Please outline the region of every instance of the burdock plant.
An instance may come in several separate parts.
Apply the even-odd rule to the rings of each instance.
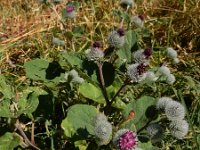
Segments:
[[[74,1],[63,5],[65,23],[60,17],[59,19],[63,26],[61,33],[65,39],[64,43],[55,38],[52,40],[58,49],[66,43],[70,43],[73,47],[73,51],[69,51],[70,47],[62,53],[59,53],[54,60],[37,59],[26,62],[24,66],[27,79],[30,79],[30,89],[22,92],[23,94],[14,93],[15,97],[8,94],[14,92],[7,87],[7,83],[0,75],[1,87],[5,87],[6,90],[1,93],[0,107],[11,108],[12,112],[8,109],[5,114],[0,113],[1,117],[17,118],[21,115],[27,115],[32,121],[43,120],[42,116],[46,116],[52,121],[45,120],[45,129],[51,142],[52,149],[58,148],[52,145],[58,141],[63,144],[59,148],[69,147],[73,149],[111,149],[126,150],[149,149],[158,149],[164,143],[165,137],[165,129],[169,129],[171,135],[178,139],[184,139],[190,129],[185,117],[185,107],[180,102],[173,100],[177,94],[175,80],[176,72],[173,70],[165,57],[160,58],[160,49],[154,47],[157,43],[151,44],[145,43],[143,39],[148,35],[142,35],[149,31],[145,27],[144,16],[137,15],[131,18],[134,7],[134,1],[130,0],[122,0],[118,2],[126,9],[120,8],[119,12],[120,22],[111,25],[111,31],[107,34],[101,34],[101,30],[99,22],[89,23],[87,16],[82,18],[77,14],[78,9],[83,12],[85,5],[76,5]],[[177,59],[177,53],[172,48],[168,48],[164,53],[171,59]],[[87,32],[88,24],[95,25],[91,32],[90,37],[83,36]],[[92,10],[95,19],[97,16],[97,11],[94,3],[91,1]],[[78,49],[75,45],[75,41],[81,41],[88,40],[84,45],[79,44]],[[87,20],[85,26],[75,22],[82,19]],[[48,107],[48,113],[44,113],[43,109],[37,112],[37,107],[40,108]],[[16,127],[27,141],[29,141],[16,123]],[[139,28],[133,28],[130,24],[132,23]],[[29,146],[34,147],[34,141]],[[77,88],[73,88],[73,83]],[[39,137],[41,133],[36,134]],[[170,71],[175,72],[173,75]],[[80,10],[76,7],[80,6]],[[12,103],[12,107],[8,106]],[[56,6],[54,11],[57,11]]]

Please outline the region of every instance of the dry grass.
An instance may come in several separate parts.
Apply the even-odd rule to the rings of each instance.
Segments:
[[[61,4],[49,7],[40,3],[36,0],[0,0],[0,60],[1,72],[15,77],[16,80],[20,79],[24,76],[23,63],[36,57],[40,57],[52,60],[56,57],[59,52],[64,49],[68,51],[83,51],[90,45],[92,41],[98,40],[102,41],[105,48],[108,32],[114,27],[119,26],[120,22],[119,17],[113,16],[112,10],[117,9],[123,10],[115,0],[104,0],[100,2],[99,0],[80,0],[80,5],[76,18],[71,20],[67,20],[64,27],[60,20],[61,11],[62,9],[68,1],[64,0]],[[181,61],[182,71],[185,71],[185,75],[190,75],[194,77],[198,80],[200,79],[200,42],[199,38],[200,16],[200,4],[199,0],[182,0],[176,1],[170,0],[170,2],[163,0],[138,0],[136,6],[128,12],[133,15],[138,14],[144,14],[145,18],[145,26],[151,30],[152,37],[146,41],[142,41],[144,46],[152,46],[156,48],[171,46],[178,50],[179,57]],[[59,37],[65,41],[65,47],[56,47],[52,45],[52,37],[54,36]],[[74,26],[78,26],[83,27],[84,31],[82,36],[74,37],[70,35]]]
[[[18,53],[25,56],[19,59],[24,59],[23,63],[26,59],[30,59],[35,53],[34,51],[43,48],[40,51],[43,57],[48,57],[48,49],[52,49],[51,41],[52,35],[62,37],[66,42],[65,49],[70,50],[78,51],[89,45],[91,41],[98,40],[103,40],[104,45],[106,45],[106,37],[109,30],[114,26],[119,26],[119,18],[114,18],[111,9],[119,9],[117,2],[104,0],[101,4],[98,0],[92,1],[86,1],[82,0],[81,5],[79,9],[77,18],[66,23],[66,27],[63,28],[58,16],[52,9],[37,2],[34,0],[26,1],[18,0],[0,0],[0,6],[2,10],[0,13],[0,39],[1,51],[3,52],[0,63],[5,65],[6,59],[12,57],[13,54]],[[179,50],[179,54],[184,57],[188,53],[198,54],[199,44],[198,38],[200,23],[200,16],[199,1],[191,1],[185,0],[181,2],[172,1],[170,2],[154,0],[149,1],[145,0],[141,2],[139,1],[134,9],[132,9],[130,13],[135,14],[139,13],[145,15],[146,19],[146,26],[152,30],[152,41],[155,42],[156,46],[172,46]],[[64,37],[60,34],[62,30],[71,32],[73,25],[79,25],[85,28],[84,36],[78,38]],[[61,4],[55,6],[55,10],[59,13],[67,1],[65,1]]]

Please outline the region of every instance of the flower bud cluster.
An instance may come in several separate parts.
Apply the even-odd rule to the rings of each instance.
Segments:
[[[174,75],[172,74],[171,73],[170,69],[166,66],[162,65],[159,69],[160,74],[165,77],[166,77],[166,82],[171,85],[176,81],[176,79]]]
[[[121,4],[122,7],[126,7],[129,6],[133,7],[134,5],[134,1],[132,0],[121,0],[120,4]]]
[[[154,142],[158,142],[162,139],[163,133],[163,127],[162,129],[161,125],[154,123],[151,124],[146,128],[149,135],[153,143]]]
[[[172,49],[174,48],[169,47],[166,49],[166,53],[169,58],[173,59],[173,61],[175,64],[179,63],[179,59],[176,57],[178,56],[176,50]]]
[[[75,18],[76,14],[76,12],[75,8],[72,4],[68,4],[66,7],[66,14],[65,12],[66,16],[66,17],[71,18]]]
[[[96,61],[102,59],[104,56],[104,52],[103,52],[101,43],[99,41],[95,41],[97,42],[94,42],[90,49],[89,48],[86,52],[86,56],[89,61]]]
[[[76,70],[72,69],[74,70],[72,70],[67,73],[65,73],[64,79],[69,82],[75,83],[79,83],[79,84],[84,82],[84,79],[80,77],[79,76]]]
[[[145,63],[143,64],[148,65],[150,61],[150,56],[151,56],[153,51],[152,50],[151,48],[146,48],[148,49],[142,49],[138,50],[132,54],[132,58],[133,58],[135,62],[140,63]]]
[[[53,37],[52,41],[54,45],[59,46],[64,46],[65,44],[65,42],[64,41],[59,39],[60,38]]]
[[[117,131],[114,136],[113,141],[114,144],[117,150],[136,150],[137,148],[138,143],[138,139],[136,133],[128,129],[121,129]]]
[[[135,17],[134,15],[131,19],[131,23],[135,26],[139,28],[143,28],[144,26],[144,16],[142,15],[136,15]]]
[[[127,73],[130,78],[133,82],[138,82],[142,81],[146,78],[145,67],[147,67],[143,64],[135,63],[136,64],[132,64],[127,67]]]
[[[167,117],[171,122],[169,126],[171,134],[178,139],[182,139],[188,132],[189,125],[188,125],[187,121],[184,120],[185,114],[185,110],[184,106],[180,103],[176,101],[175,101],[169,97],[162,97],[158,99],[157,106],[156,104],[157,109],[163,109]]]
[[[96,115],[94,119],[94,132],[97,139],[98,144],[101,145],[105,145],[109,143],[112,138],[112,126],[110,122],[108,122],[107,117],[102,113],[100,113]]]
[[[157,80],[157,78],[154,73],[155,72],[150,71],[146,72],[146,68],[150,61],[150,58],[152,54],[152,49],[150,48],[146,48],[148,49],[140,49],[133,53],[132,56],[132,57],[135,62],[135,63],[128,66],[127,68],[127,72],[128,76],[132,79],[133,82],[140,82],[144,80],[147,80],[149,82],[153,82]]]
[[[108,36],[108,42],[109,46],[117,48],[121,48],[124,44],[125,42],[125,38],[124,34],[125,36],[125,32],[123,28],[119,28],[118,30],[115,30],[111,32]]]

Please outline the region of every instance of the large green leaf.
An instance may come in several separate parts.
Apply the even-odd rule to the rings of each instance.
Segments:
[[[148,111],[149,109],[150,108],[156,104],[156,102],[155,98],[148,96],[144,96],[140,98],[135,101],[136,100],[131,101],[126,107],[123,112],[123,115],[127,118],[128,115],[130,111],[134,111],[135,113],[135,118],[133,118],[132,123],[134,123],[135,124],[137,129],[139,129],[145,125],[149,120],[150,119],[146,117],[148,116],[151,116],[151,114],[146,114],[151,111]]]
[[[0,101],[0,117],[15,117],[13,118],[20,116],[22,114],[28,114],[26,115],[31,116],[31,113],[35,111],[39,103],[38,96],[40,95],[44,95],[48,93],[37,87],[29,87],[29,88],[23,91],[22,94],[17,101],[13,101],[12,103],[10,99],[5,98]]]
[[[15,133],[6,132],[3,136],[0,137],[0,150],[12,150],[20,144],[20,136]]]
[[[43,90],[37,87],[30,87],[24,91],[23,92],[20,98],[19,99],[18,105],[19,109],[17,112],[17,116],[21,115],[23,112],[23,114],[27,114],[29,115],[36,110],[37,107],[39,103],[38,96],[40,95],[44,95],[48,93]]]
[[[94,135],[94,131],[93,120],[94,117],[97,113],[97,111],[95,107],[93,106],[81,104],[77,104],[72,106],[68,109],[68,112],[67,117],[63,120],[61,125],[64,131],[66,136],[69,137],[77,136],[81,138],[88,138],[89,136]]]
[[[59,83],[61,79],[63,79],[65,70],[63,70],[58,62],[54,61],[50,63],[47,61],[43,59],[35,59],[30,61],[29,61],[24,64],[26,74],[26,78],[27,77],[33,80],[37,80],[44,81],[46,86],[51,87],[55,87],[55,84]]]
[[[0,93],[2,93],[5,99],[6,98],[11,99],[13,96],[14,95],[12,90],[11,86],[6,83],[6,80],[4,76],[2,75],[0,75]]]
[[[84,83],[80,85],[79,90],[79,91],[83,96],[92,100],[101,104],[104,104],[105,102],[105,100],[102,94],[101,89],[97,88],[97,87],[90,83],[84,82]]]
[[[121,60],[127,60],[127,62],[130,62],[131,60],[131,49],[135,44],[137,41],[137,37],[135,32],[131,30],[130,30],[126,32],[125,39],[125,43],[123,47],[117,51],[117,54]]]
[[[34,80],[42,80],[42,81],[46,80],[46,69],[48,68],[49,64],[49,62],[45,60],[41,59],[36,59],[29,61],[24,64],[26,74],[26,78],[27,77]]]

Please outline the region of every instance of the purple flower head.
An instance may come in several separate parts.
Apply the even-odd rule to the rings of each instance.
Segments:
[[[113,143],[117,149],[118,150],[133,150],[137,149],[138,139],[136,133],[135,133],[129,129],[121,129],[119,130],[115,133],[115,134],[113,138]]]
[[[117,48],[120,48],[124,45],[125,41],[125,35],[124,37],[125,33],[125,32],[123,28],[119,28],[118,30],[115,30],[111,32],[110,33],[108,36],[108,42],[109,46]]]
[[[143,64],[138,65],[137,68],[138,74],[141,75],[146,72],[145,71],[146,66],[142,63]]]
[[[136,134],[131,131],[127,131],[127,132],[121,135],[119,140],[119,144],[118,142],[120,150],[129,150],[133,148],[137,145],[138,140],[137,139]]]
[[[144,15],[138,15],[138,19],[139,17],[143,22],[145,18],[144,19]]]
[[[151,48],[146,48],[148,49],[145,49],[143,53],[147,59],[151,56],[153,51],[152,50]]]
[[[93,48],[102,48],[102,45],[100,41],[97,41],[93,43]]]
[[[117,31],[117,32],[119,35],[120,36],[124,36],[125,34],[125,32],[123,28],[119,28]]]
[[[74,11],[75,10],[73,6],[71,5],[67,5],[66,8],[67,13],[70,13]]]

